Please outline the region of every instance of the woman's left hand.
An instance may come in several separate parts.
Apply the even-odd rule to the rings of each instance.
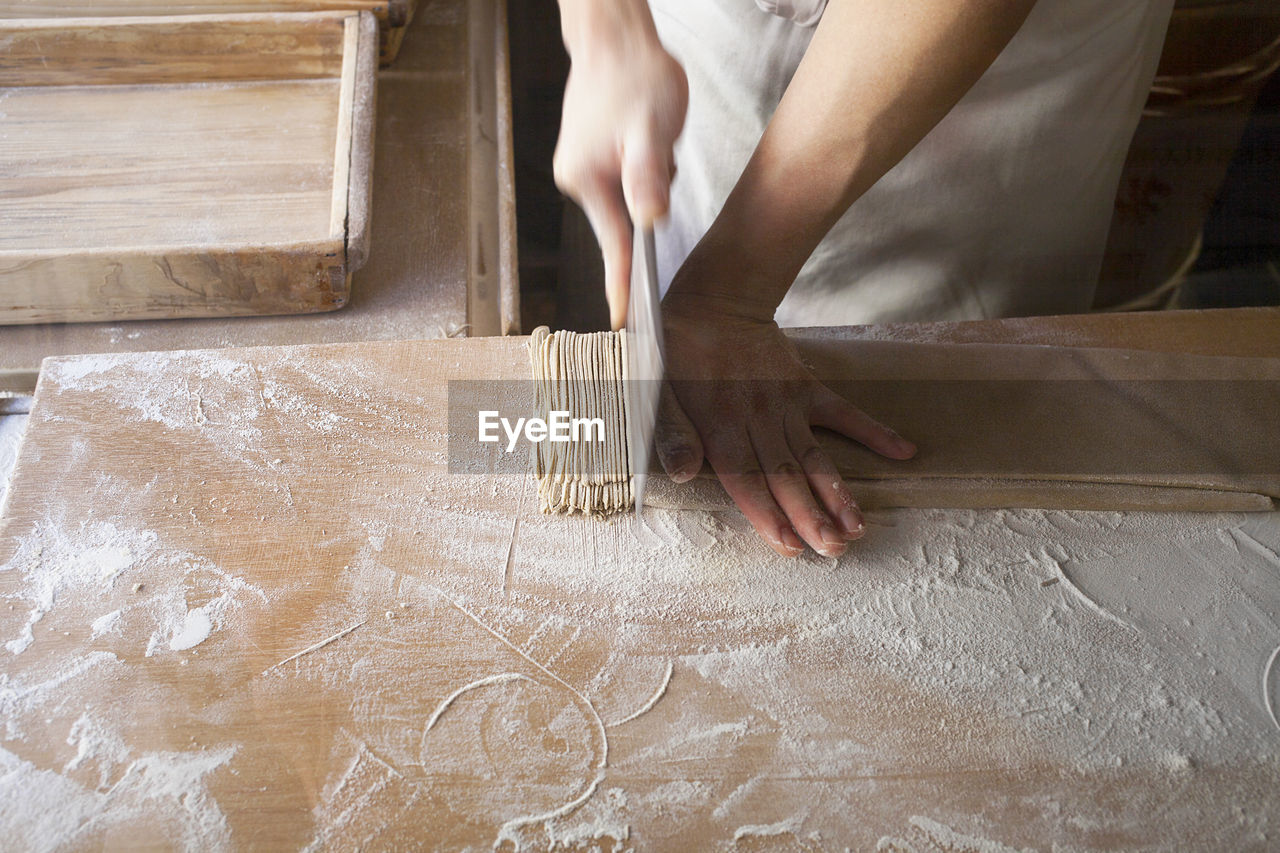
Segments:
[[[713,297],[671,293],[663,304],[669,393],[664,394],[655,449],[665,470],[677,483],[689,480],[700,470],[704,457],[759,534],[782,556],[797,556],[807,543],[824,556],[835,557],[865,531],[861,512],[837,470],[815,441],[812,426],[825,427],[853,439],[889,459],[909,459],[917,448],[816,380],[777,325],[737,311],[731,302]]]

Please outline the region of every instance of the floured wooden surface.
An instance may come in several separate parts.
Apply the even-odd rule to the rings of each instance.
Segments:
[[[1280,831],[1280,730],[1273,721],[1280,636],[1280,522],[1275,514],[1174,514],[903,510],[868,513],[870,534],[839,561],[775,557],[734,511],[649,510],[640,524],[540,516],[529,480],[446,472],[444,382],[525,374],[525,342],[520,339],[94,357],[48,364],[0,529],[1,655],[0,825],[16,847],[95,846],[145,840],[201,848],[259,846],[539,848],[866,849],[928,850],[1265,848]]]

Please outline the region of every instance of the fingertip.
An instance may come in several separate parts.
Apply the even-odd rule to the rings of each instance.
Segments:
[[[840,524],[845,539],[850,541],[858,539],[865,535],[865,524],[859,508],[852,502],[840,511],[839,518]]]
[[[909,459],[915,456],[918,449],[916,445],[903,437],[891,428],[882,426],[880,439],[876,443],[873,449],[881,455],[900,461]]]
[[[818,550],[823,556],[835,558],[843,555],[847,547],[847,540],[845,535],[838,531],[832,523],[825,523],[818,529],[822,547]]]
[[[673,482],[679,484],[687,482],[696,475],[701,465],[701,457],[695,458],[694,452],[686,445],[681,444],[674,450],[659,443],[658,450],[658,455],[664,471]]]
[[[787,557],[795,557],[802,553],[805,547],[803,542],[794,528],[789,525],[784,525],[779,528],[778,535],[778,550],[781,555]]]
[[[673,465],[673,470],[669,475],[672,481],[678,484],[687,483],[696,477],[698,470],[691,461],[686,460],[678,464]]]

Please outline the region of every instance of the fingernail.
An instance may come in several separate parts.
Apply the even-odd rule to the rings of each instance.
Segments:
[[[841,511],[839,515],[840,523],[844,531],[844,535],[846,539],[856,539],[861,537],[865,532],[865,525],[860,513],[856,507],[848,507]]]
[[[694,477],[697,473],[697,469],[693,467],[694,463],[692,458],[683,452],[676,455],[668,457],[671,470],[671,479],[677,483],[681,483],[686,482]]]
[[[824,546],[822,553],[826,556],[831,557],[836,557],[842,555],[846,547],[846,542],[844,537],[830,524],[824,524],[820,527],[819,534]]]
[[[791,551],[798,553],[804,550],[804,544],[794,529],[789,526],[783,526],[779,532],[779,537],[784,547]]]

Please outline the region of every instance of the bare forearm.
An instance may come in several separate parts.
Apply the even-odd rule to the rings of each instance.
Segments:
[[[1021,25],[1035,0],[924,0],[908,4],[866,0],[831,0],[810,46],[753,155],[717,219],[673,285],[674,297],[687,293],[721,299],[761,319],[769,318],[819,241],[850,205],[901,159],[938,123],[989,66]]]

